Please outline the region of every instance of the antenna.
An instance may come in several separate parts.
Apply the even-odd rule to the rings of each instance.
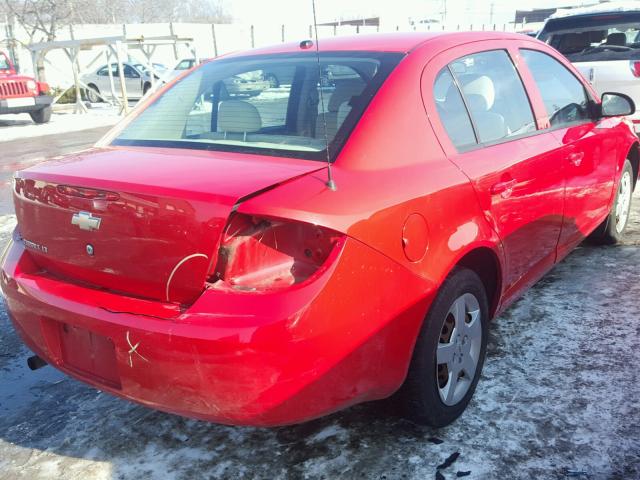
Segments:
[[[326,116],[323,92],[322,79],[322,73],[320,61],[319,50],[318,35],[315,0],[311,0],[312,4],[314,26],[316,55],[317,61],[319,79],[320,100],[322,112],[322,116],[325,142],[328,178],[326,184],[329,189],[333,191],[338,190],[332,174],[332,166],[330,158],[328,137]]]

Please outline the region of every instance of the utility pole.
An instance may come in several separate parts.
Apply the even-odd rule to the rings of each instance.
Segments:
[[[494,12],[494,2],[491,2],[490,7],[490,13],[489,24],[491,25],[493,24]]]

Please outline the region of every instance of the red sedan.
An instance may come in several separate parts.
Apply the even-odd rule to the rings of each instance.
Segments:
[[[305,42],[226,56],[202,65],[163,89],[89,151],[53,160],[18,173],[13,187],[18,226],[2,259],[1,285],[12,321],[25,343],[36,353],[32,365],[47,363],[102,390],[162,410],[227,424],[274,425],[302,422],[360,402],[397,395],[413,420],[441,427],[460,416],[475,390],[485,355],[489,322],[587,236],[605,244],[618,241],[625,230],[639,165],[638,140],[624,116],[636,109],[628,97],[606,93],[601,100],[563,56],[538,41],[517,34],[470,33],[376,35],[322,40],[318,53]],[[237,78],[256,83],[257,95],[227,88]],[[265,72],[277,71],[291,81],[277,85],[264,82]]]

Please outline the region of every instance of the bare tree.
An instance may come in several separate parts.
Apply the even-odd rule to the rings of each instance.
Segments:
[[[61,27],[76,24],[118,23],[187,22],[230,23],[231,17],[227,13],[222,0],[0,0],[0,4],[4,7],[9,22],[19,24],[27,34],[27,41],[18,41],[25,45],[36,42],[55,40]],[[41,56],[36,65],[38,77],[44,81],[44,64]]]
[[[179,21],[192,22],[215,23],[230,23],[232,19],[221,0],[187,0],[180,3],[181,9],[179,13]]]
[[[51,41],[55,40],[58,29],[67,22],[73,16],[74,6],[72,0],[4,0],[4,4],[8,14],[8,20],[12,23],[15,21],[24,29],[28,37],[27,44],[40,41]],[[42,57],[40,57],[36,65],[38,78],[45,81],[44,65]],[[23,44],[26,42],[18,41]]]

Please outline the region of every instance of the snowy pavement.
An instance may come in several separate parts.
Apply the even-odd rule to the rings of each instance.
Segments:
[[[453,426],[438,430],[413,425],[395,416],[391,404],[382,402],[357,406],[329,417],[295,426],[270,429],[240,428],[215,425],[161,413],[117,399],[71,379],[49,367],[31,373],[26,366],[27,351],[15,335],[4,310],[0,307],[0,479],[67,479],[322,478],[435,479],[438,466],[448,458],[456,461],[439,471],[447,480],[470,471],[468,479],[640,479],[640,318],[638,314],[640,287],[640,193],[636,193],[628,238],[623,245],[612,247],[581,246],[552,271],[493,324],[484,372],[471,406]],[[6,242],[14,221],[13,216],[0,216],[0,246]]]

